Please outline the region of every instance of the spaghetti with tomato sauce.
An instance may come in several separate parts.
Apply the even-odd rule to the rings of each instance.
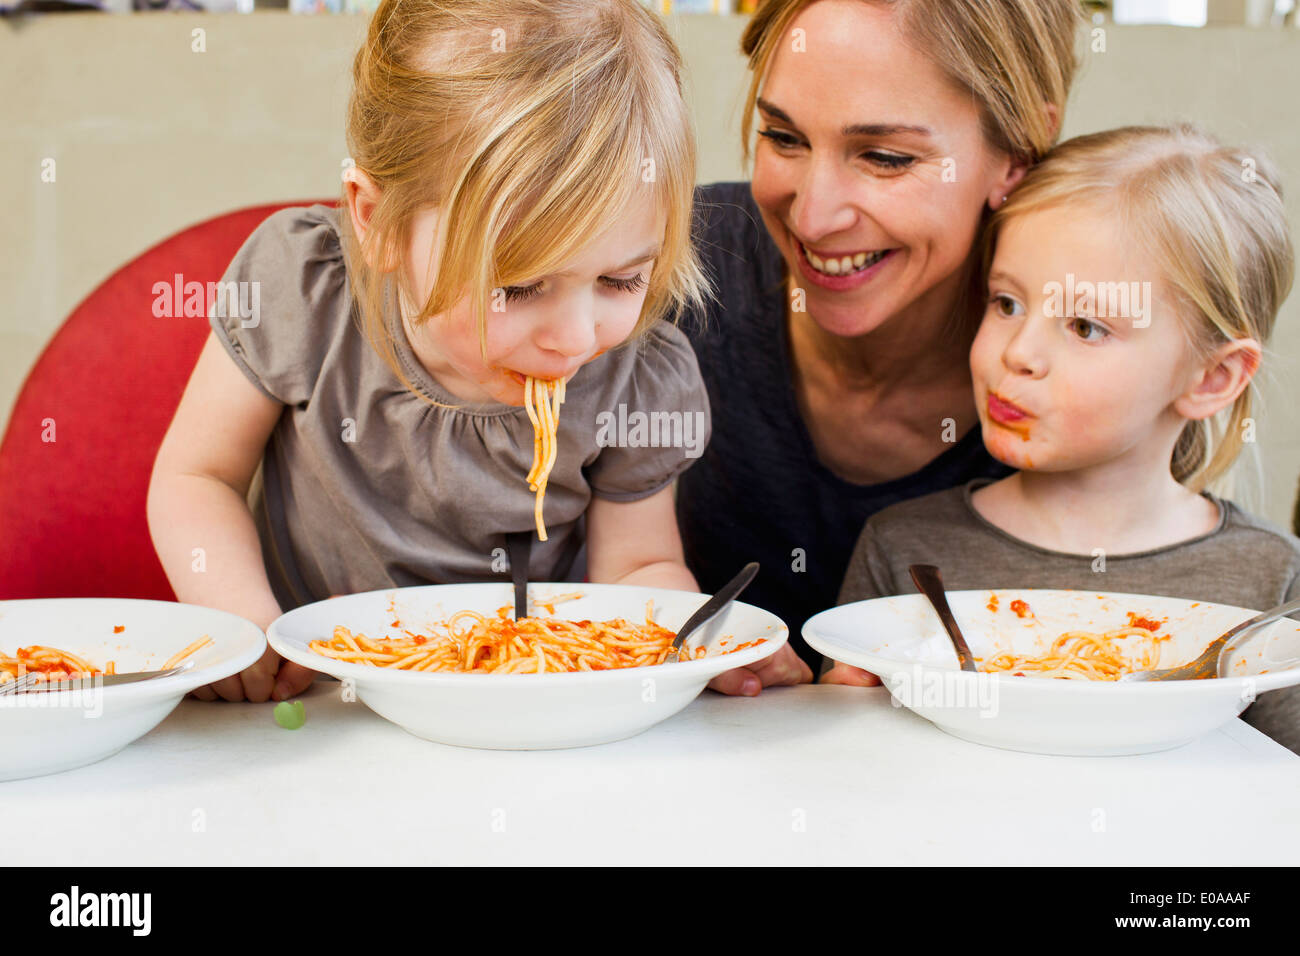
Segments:
[[[33,645],[26,647],[19,647],[12,657],[0,651],[0,685],[18,679],[28,674],[38,675],[33,682],[38,683],[113,675],[117,672],[115,662],[110,660],[103,669],[68,651],[43,645]],[[168,670],[199,650],[211,644],[211,638],[205,635],[168,659],[159,670]],[[115,626],[114,633],[121,633],[125,628]]]
[[[444,673],[508,674],[595,671],[664,664],[676,633],[653,622],[652,602],[647,602],[645,624],[636,624],[623,618],[596,622],[533,617],[511,618],[509,607],[499,608],[494,618],[469,610],[457,612],[428,635],[405,630],[402,637],[374,640],[338,624],[330,640],[315,640],[307,646],[314,652],[340,661],[394,669]],[[705,657],[705,648],[681,648],[680,661]],[[726,649],[720,653],[733,653],[765,642],[765,637]]]
[[[1155,636],[1161,623],[1129,613],[1129,625],[1102,632],[1069,631],[1062,634],[1054,641],[1046,654],[1034,655],[998,654],[981,663],[980,670],[986,672],[1005,672],[1012,676],[1115,681],[1129,673],[1156,668],[1160,662],[1161,644],[1169,639],[1169,635]]]

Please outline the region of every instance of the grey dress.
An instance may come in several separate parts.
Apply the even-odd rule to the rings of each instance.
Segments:
[[[285,407],[266,448],[251,503],[273,592],[284,609],[339,594],[397,586],[500,579],[505,533],[534,529],[534,497],[525,480],[533,459],[534,431],[524,409],[495,403],[467,404],[443,390],[415,357],[394,307],[386,318],[406,375],[427,397],[451,407],[434,406],[404,387],[361,332],[337,231],[337,210],[318,205],[278,211],[260,225],[236,254],[222,282],[258,283],[257,316],[242,316],[229,308],[212,309],[211,326],[231,357],[258,389]],[[546,543],[534,542],[530,570],[532,580],[568,580],[584,537],[584,515],[594,496],[618,502],[639,500],[665,488],[698,457],[709,434],[709,404],[691,345],[674,326],[661,324],[582,367],[570,380],[560,418],[557,456],[545,496]],[[682,423],[673,429],[627,429],[637,414]]]

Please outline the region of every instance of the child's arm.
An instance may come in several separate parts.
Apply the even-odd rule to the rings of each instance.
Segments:
[[[282,613],[270,587],[254,522],[246,502],[248,489],[283,406],[264,395],[247,380],[214,336],[210,333],[155,462],[148,495],[147,510],[151,536],[167,577],[180,601],[228,611],[249,619],[264,630]],[[280,659],[269,647],[265,655],[242,673],[195,691],[195,696],[206,699],[263,701],[274,695],[278,700],[302,691],[314,677],[314,672]]]
[[[836,604],[841,605],[898,593],[886,579],[889,575],[888,565],[884,558],[870,520],[865,524],[853,551]],[[824,668],[817,682],[823,684],[841,684],[857,686],[875,686],[881,683],[878,677],[865,670],[846,663],[826,658],[829,667]]]
[[[589,577],[594,582],[628,584],[698,591],[698,584],[685,565],[683,549],[676,520],[672,487],[668,487],[647,498],[627,503],[616,503],[594,496],[587,512]],[[732,695],[754,696],[765,686],[794,684],[812,682],[812,672],[787,643],[774,655],[749,667],[735,668],[716,677],[709,685],[713,690]]]
[[[593,583],[627,584],[698,592],[698,584],[686,566],[674,508],[673,488],[669,486],[648,497],[630,502],[615,502],[593,496],[587,511],[588,576]]]

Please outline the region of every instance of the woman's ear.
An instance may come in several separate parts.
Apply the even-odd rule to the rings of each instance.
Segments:
[[[373,249],[371,244],[367,244],[373,215],[382,194],[382,190],[367,173],[355,166],[351,166],[342,173],[345,189],[347,211],[350,217],[354,233],[363,251],[367,264],[375,268]]]
[[[1174,408],[1182,417],[1193,420],[1202,420],[1210,417],[1232,404],[1249,385],[1262,360],[1262,346],[1255,339],[1239,339],[1220,346],[1195,375],[1189,387],[1175,400]]]
[[[1023,178],[1028,171],[1030,164],[1029,159],[1021,159],[1011,156],[1007,156],[999,177],[993,185],[986,198],[987,203],[990,209],[996,210],[1005,202],[1010,193]]]
[[[994,185],[987,198],[988,207],[996,210],[1004,201],[1025,176],[1032,164],[1028,157],[1019,157],[1008,155],[1000,177]],[[1055,104],[1047,103],[1044,107],[1053,143],[1060,128],[1060,112]]]

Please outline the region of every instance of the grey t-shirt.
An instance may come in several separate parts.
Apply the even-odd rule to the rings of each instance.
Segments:
[[[884,596],[916,593],[907,568],[921,562],[940,566],[947,589],[1063,588],[1158,595],[1264,610],[1300,597],[1300,540],[1265,521],[1243,511],[1230,501],[1207,495],[1219,506],[1220,522],[1211,532],[1184,542],[1139,553],[1104,556],[1104,571],[1094,571],[1095,556],[1070,554],[1041,548],[1011,536],[985,519],[972,505],[971,492],[991,482],[980,478],[959,487],[897,504],[877,513],[866,522],[854,550],[839,595],[840,604]],[[1245,720],[1287,747],[1300,754],[1300,686],[1265,693],[1243,714]]]
[[[394,304],[386,317],[405,374],[426,396],[449,407],[434,406],[406,388],[370,344],[359,324],[340,245],[335,208],[320,205],[277,211],[258,227],[236,254],[222,282],[259,283],[257,320],[214,308],[210,326],[254,386],[285,407],[264,451],[261,482],[251,500],[273,593],[286,610],[334,594],[430,583],[455,583],[498,578],[505,533],[534,529],[534,497],[525,480],[534,459],[534,430],[524,408],[495,403],[468,404],[442,389],[413,354]],[[664,323],[632,340],[584,365],[568,382],[558,430],[558,449],[543,503],[548,540],[532,544],[531,580],[566,580],[585,534],[583,517],[593,496],[624,503],[646,497],[666,487],[697,458],[709,436],[709,405],[693,351],[683,333]],[[638,420],[657,414],[664,427],[637,427]]]

